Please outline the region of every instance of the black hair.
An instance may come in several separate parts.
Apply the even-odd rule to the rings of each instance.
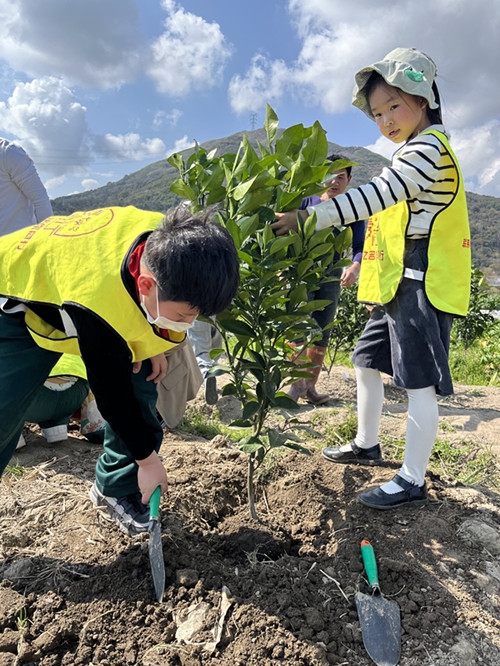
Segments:
[[[349,161],[349,158],[341,154],[340,154],[335,153],[328,156],[327,155],[327,160],[331,162],[336,162],[334,161],[342,160]],[[350,166],[342,167],[346,172],[348,176],[351,176],[352,169],[352,165],[348,165]]]
[[[442,124],[442,117],[440,96],[435,79],[432,84],[432,90],[434,94],[435,100],[438,105],[438,109],[431,109],[428,104],[426,110],[428,119],[431,124]],[[374,89],[381,83],[390,86],[378,72],[372,71],[363,91],[365,98],[368,102],[370,96]]]
[[[160,227],[153,231],[147,239],[143,259],[157,281],[159,291],[158,296],[161,301],[169,300],[189,303],[191,307],[197,308],[203,316],[213,315],[221,312],[228,307],[235,295],[239,284],[239,261],[236,248],[229,232],[211,218],[212,210],[207,210],[193,217],[187,205],[183,204],[168,211]]]
[[[435,100],[438,105],[438,109],[431,109],[427,107],[428,118],[432,124],[443,124],[440,94],[437,85],[435,81],[433,81],[432,90],[434,94]]]

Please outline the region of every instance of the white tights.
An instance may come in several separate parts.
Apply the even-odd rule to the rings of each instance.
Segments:
[[[438,406],[436,393],[434,385],[419,389],[406,389],[408,397],[408,414],[405,452],[403,464],[399,473],[405,479],[419,486],[423,485],[427,467],[437,433],[438,423]],[[376,445],[378,441],[378,434],[384,396],[383,382],[379,371],[367,368],[355,367],[357,383],[357,395],[358,427],[355,443],[361,448],[370,448]],[[385,492],[398,492],[402,489],[392,481],[382,487]]]

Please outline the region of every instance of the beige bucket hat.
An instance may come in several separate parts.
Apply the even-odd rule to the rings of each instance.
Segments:
[[[353,92],[352,104],[363,111],[368,117],[373,118],[366,96],[365,87],[373,71],[378,72],[389,85],[396,87],[409,94],[422,97],[427,100],[430,109],[437,109],[438,107],[432,87],[437,72],[435,63],[426,55],[413,48],[396,48],[385,56],[384,59],[360,70],[355,76],[356,85]]]

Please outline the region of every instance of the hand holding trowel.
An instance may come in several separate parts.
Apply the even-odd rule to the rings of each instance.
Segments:
[[[396,666],[399,660],[401,641],[401,631],[400,608],[396,602],[386,600],[382,595],[379,583],[377,565],[373,548],[368,540],[362,540],[361,545],[361,552],[365,570],[371,590],[371,594],[356,593],[355,600],[359,617],[364,646],[371,659],[379,666]]]
[[[154,586],[157,600],[161,602],[163,597],[165,585],[165,574],[164,561],[161,537],[161,524],[159,514],[159,508],[161,496],[161,488],[159,485],[150,497],[150,525],[149,548],[149,554]]]

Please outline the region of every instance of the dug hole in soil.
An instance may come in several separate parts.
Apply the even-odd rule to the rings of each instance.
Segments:
[[[34,425],[24,434],[29,445],[17,451],[12,463],[25,467],[23,476],[4,476],[0,488],[0,666],[26,665],[55,666],[164,666],[256,666],[282,664],[289,666],[367,665],[372,663],[364,648],[354,597],[357,590],[368,591],[360,555],[360,541],[368,538],[376,550],[382,594],[400,606],[402,630],[400,665],[459,666],[500,664],[500,496],[491,490],[451,483],[435,473],[428,476],[429,506],[377,512],[362,506],[356,499],[360,491],[390,479],[400,465],[388,458],[381,467],[371,468],[330,464],[321,457],[321,440],[311,445],[312,456],[293,453],[278,457],[256,499],[260,522],[250,520],[246,498],[247,459],[221,434],[210,441],[178,431],[166,432],[161,452],[170,479],[170,491],[162,501],[162,539],[166,571],[164,602],[156,603],[149,562],[147,534],[133,540],[123,535],[87,498],[100,448],[80,438],[75,425],[67,442],[48,446]],[[456,386],[456,395],[440,403],[441,420],[450,426],[439,437],[498,447],[500,428],[500,388]],[[355,408],[355,383],[352,370],[336,367],[320,376],[319,389],[333,396],[328,406],[316,409],[304,403],[298,415],[306,420],[314,416],[314,427],[321,431],[341,423]],[[403,437],[406,419],[404,394],[387,384],[381,433]],[[233,399],[223,396],[215,407],[206,406],[201,393],[191,405],[206,415],[217,409],[222,421],[231,421],[235,407]]]

